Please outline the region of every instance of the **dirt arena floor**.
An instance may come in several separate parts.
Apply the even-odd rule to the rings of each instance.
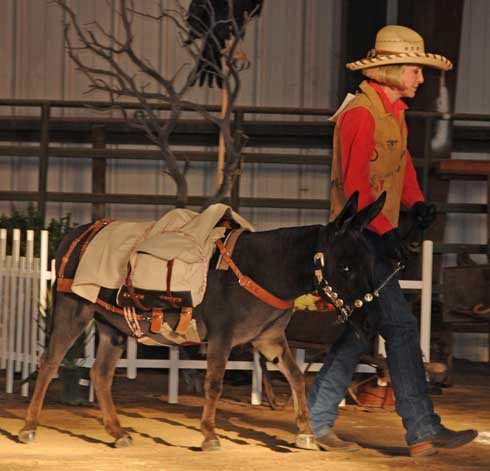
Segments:
[[[18,394],[5,395],[4,372],[0,374],[0,471],[49,471],[63,469],[68,471],[179,470],[256,470],[347,471],[413,470],[449,471],[458,470],[490,470],[490,373],[488,365],[461,363],[458,367],[455,386],[444,390],[442,395],[433,397],[437,408],[448,428],[477,428],[480,433],[475,442],[457,450],[444,450],[431,457],[414,459],[408,456],[404,443],[402,426],[395,412],[349,405],[342,409],[336,430],[341,437],[359,442],[365,448],[352,454],[301,450],[293,448],[294,431],[292,406],[274,412],[267,404],[250,406],[250,386],[226,384],[218,415],[217,426],[222,445],[222,451],[205,453],[200,451],[201,435],[199,431],[199,421],[203,399],[197,396],[181,394],[178,405],[167,404],[165,375],[158,371],[145,371],[135,380],[129,380],[121,373],[115,378],[114,393],[121,422],[132,434],[135,446],[124,449],[113,449],[110,438],[102,428],[98,407],[64,407],[59,401],[59,383],[55,380],[51,385],[35,443],[28,445],[19,443],[16,436],[23,423],[27,400]],[[289,390],[281,380],[274,380],[276,391],[284,398]]]

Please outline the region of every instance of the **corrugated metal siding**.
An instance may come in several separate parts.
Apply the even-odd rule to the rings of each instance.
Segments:
[[[464,9],[463,24],[459,59],[458,64],[458,81],[456,103],[456,112],[479,113],[489,114],[490,111],[490,3],[486,0],[471,0],[465,2]]]
[[[253,66],[243,73],[239,104],[332,107],[342,99],[336,96],[339,64],[341,0],[266,0],[262,17],[251,24],[246,36],[245,45]],[[24,98],[84,99],[88,81],[75,68],[64,52],[61,24],[62,14],[58,7],[47,0],[2,0],[0,20],[0,97]],[[490,4],[484,0],[472,0],[465,3],[461,51],[458,72],[457,111],[489,113],[490,109],[490,37],[487,32],[490,21]],[[295,197],[326,198],[328,193],[328,169],[299,166],[247,165],[244,170],[241,186],[243,196]],[[147,19],[137,18],[135,22],[136,48],[165,75],[189,60],[176,41],[174,27],[167,23],[152,25]],[[174,184],[163,172],[162,166],[154,162],[108,161],[108,192],[140,192],[174,194]],[[90,162],[82,159],[52,159],[49,175],[49,189],[53,191],[90,191]],[[260,228],[320,222],[327,216],[320,211],[244,209],[242,213]],[[37,159],[2,159],[0,163],[0,180],[2,188],[34,190],[37,186]],[[110,31],[120,31],[115,18],[116,1],[74,0],[69,3],[85,23],[96,19]],[[456,216],[448,231],[448,241],[484,241],[484,225],[481,216],[465,216],[479,221],[462,224],[462,216]],[[200,164],[193,167],[188,174],[190,194],[212,193],[215,183],[214,165]],[[109,213],[116,218],[146,219],[156,217],[166,208],[112,205]],[[452,201],[484,202],[485,198],[483,187],[459,182],[452,185],[451,196]],[[70,211],[77,222],[84,222],[90,218],[89,206],[50,204],[49,215],[61,216]],[[220,103],[219,91],[196,87],[192,94],[206,102]],[[137,0],[136,6],[156,13],[159,6],[174,6],[174,1]],[[0,113],[38,114],[38,110],[12,110],[3,108]],[[77,115],[87,110],[65,110],[65,115]],[[0,211],[8,210],[9,204],[0,203]],[[90,99],[105,98],[100,95],[90,95]],[[314,152],[297,149],[298,153]]]
[[[239,104],[260,105],[326,107],[335,106],[338,65],[339,32],[341,0],[266,0],[261,18],[250,25],[245,42],[245,47],[253,66],[242,74],[242,87]],[[0,19],[0,56],[4,65],[0,74],[0,96],[17,98],[104,99],[102,95],[85,95],[87,80],[65,55],[61,25],[62,15],[58,7],[45,0],[5,0],[2,4],[3,14]],[[290,167],[249,165],[243,171],[242,196],[310,197],[322,198],[327,196],[328,177],[327,169],[302,166]],[[136,48],[164,74],[176,70],[189,59],[177,43],[174,26],[164,22],[156,25],[141,17],[134,21]],[[162,174],[162,165],[152,162],[108,161],[108,192],[139,192],[173,194],[174,186],[169,177]],[[82,159],[51,159],[48,188],[52,191],[90,191],[90,162]],[[35,189],[37,185],[37,160],[2,159],[0,163],[0,178],[5,189]],[[323,221],[326,216],[320,212],[276,210],[244,210],[245,215],[251,218],[259,228]],[[116,1],[74,0],[69,3],[84,24],[95,19],[109,31],[119,31],[120,27],[115,20]],[[208,164],[193,166],[188,175],[190,194],[212,193],[215,183],[215,168]],[[141,219],[155,218],[164,208],[113,205],[109,212],[113,217]],[[50,204],[48,214],[59,216],[71,212],[77,222],[85,222],[91,216],[88,205],[83,209],[71,204]],[[220,103],[220,91],[196,87],[191,94],[206,103]],[[153,0],[140,0],[135,3],[140,9],[157,13],[159,4]],[[15,110],[1,109],[0,113],[38,114],[38,110]],[[65,115],[87,114],[86,110],[64,110]],[[161,6],[175,6],[174,0],[160,1]],[[0,211],[9,206],[2,204]],[[53,114],[62,113],[56,109]]]
[[[340,44],[340,23],[341,1],[302,1],[288,0],[280,2],[266,2],[265,16],[256,24],[256,61],[254,65],[255,79],[250,82],[254,88],[254,94],[250,96],[250,103],[256,105],[312,107],[334,107],[337,103],[337,80],[339,69],[338,61]],[[328,192],[329,171],[327,167],[262,165],[254,164],[245,169],[242,181],[242,196],[298,198],[327,198]],[[243,211],[259,228],[268,229],[280,226],[326,222],[326,214],[322,211],[259,209],[252,209]],[[301,155],[315,150],[288,149]]]
[[[457,90],[455,108],[455,112],[490,114],[490,2],[483,0],[465,1],[460,50],[457,73]],[[486,225],[486,216],[482,214],[471,215],[453,214],[448,216],[448,223],[446,231],[446,241],[452,243],[474,243],[485,244],[488,240]],[[487,204],[487,191],[485,182],[451,181],[448,198],[450,202],[458,202],[482,204]],[[490,154],[453,153],[452,157],[462,159],[477,159],[490,160]],[[487,259],[484,255],[473,255],[474,259],[484,263]],[[448,256],[446,262],[450,265],[455,265],[455,256]],[[477,122],[480,127],[486,123]],[[461,121],[459,124],[468,124]]]
[[[490,36],[489,32],[490,18],[490,2],[483,0],[466,0],[464,7],[463,25],[457,74],[457,90],[455,108],[457,112],[477,113],[490,114]],[[469,215],[453,214],[448,216],[448,223],[446,227],[446,241],[453,243],[476,243],[485,244],[488,240],[485,215]],[[486,361],[488,357],[488,343],[486,334],[466,333],[455,333],[454,338],[453,353],[456,358],[463,358],[474,361]],[[486,186],[484,182],[451,181],[448,198],[449,202],[460,202],[486,204],[487,200]],[[476,158],[490,160],[490,154],[453,153],[452,158],[471,159]],[[456,265],[455,256],[448,255],[445,261],[446,265]],[[481,263],[487,262],[487,258],[483,255],[472,255],[473,259]],[[479,121],[478,125],[484,125]]]

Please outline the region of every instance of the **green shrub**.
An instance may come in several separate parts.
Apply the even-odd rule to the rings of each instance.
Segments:
[[[48,230],[49,235],[48,258],[54,258],[57,248],[63,238],[73,227],[70,214],[64,217],[58,219],[52,218],[48,224],[44,225],[39,212],[30,204],[25,211],[21,211],[14,208],[10,215],[0,214],[0,228],[5,228],[9,231],[9,236],[7,240],[7,253],[11,253],[12,238],[11,235],[13,229],[20,229],[22,234],[20,252],[21,250],[21,256],[25,255],[25,241],[24,234],[26,230],[35,230],[35,236],[34,254],[38,257],[40,252],[40,232],[44,229]]]

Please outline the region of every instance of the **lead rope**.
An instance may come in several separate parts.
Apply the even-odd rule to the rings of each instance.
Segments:
[[[398,262],[396,267],[394,271],[388,275],[388,276],[373,293],[375,296],[379,297],[379,291],[385,287],[389,282],[397,273],[405,268],[405,266],[400,262]]]

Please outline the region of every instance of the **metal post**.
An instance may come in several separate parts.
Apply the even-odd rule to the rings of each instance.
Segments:
[[[45,323],[46,319],[45,317],[47,306],[48,280],[51,280],[51,272],[48,272],[48,248],[49,234],[47,230],[43,230],[41,233],[40,264],[39,289],[39,312],[43,317]],[[43,346],[45,345],[45,331],[41,328],[39,334],[39,344]]]
[[[92,158],[92,192],[95,194],[99,193],[104,195],[106,191],[106,158]],[[92,126],[92,140],[93,148],[98,149],[102,149],[106,147],[106,134],[104,126]],[[97,220],[106,216],[106,203],[92,203],[92,220]]]
[[[8,316],[8,325],[7,353],[6,390],[7,393],[13,393],[14,373],[16,370],[16,349],[20,348],[16,340],[16,330],[18,330],[18,325],[16,313],[17,301],[17,280],[19,272],[19,259],[20,237],[20,229],[13,229],[13,235],[12,254],[10,258],[9,295],[8,303],[6,303]]]
[[[20,314],[20,298],[23,294],[21,285],[22,281],[21,262],[20,251],[21,233],[20,229],[13,229],[12,258],[12,273],[13,275],[11,289],[11,310],[10,315],[15,318],[15,336],[12,340],[12,346],[16,346],[11,351],[13,355],[15,351],[15,372],[21,371],[21,360],[20,356],[21,352],[22,334],[23,319]]]
[[[253,356],[253,364],[254,366],[252,374],[252,380],[251,405],[261,405],[262,399],[262,377],[263,373],[260,364],[260,354],[254,349]]]
[[[24,299],[23,313],[24,317],[23,348],[23,356],[22,379],[25,380],[29,375],[32,368],[32,351],[33,351],[31,338],[33,337],[32,331],[35,326],[32,317],[31,304],[32,302],[31,297],[33,285],[32,273],[33,269],[34,249],[34,230],[28,230],[26,234],[25,273],[26,271],[25,288],[26,295]],[[21,387],[21,395],[27,398],[29,390],[29,382],[25,381]]]
[[[231,205],[234,210],[238,212],[240,205],[240,180],[242,169],[242,156],[241,158],[242,149],[245,143],[244,136],[243,127],[244,113],[241,111],[235,111],[234,130],[234,141],[235,149],[240,152],[240,159],[239,164],[232,177],[231,198]]]
[[[430,240],[424,240],[422,247],[422,280],[421,303],[420,330],[420,339],[421,347],[425,362],[430,362],[430,349],[431,327],[431,311],[432,289],[432,277],[433,255],[433,242]]]
[[[168,398],[168,401],[170,404],[174,404],[178,403],[178,399],[179,367],[179,351],[178,347],[170,347],[169,354],[170,363],[169,370]]]
[[[6,369],[7,359],[7,331],[8,321],[6,304],[7,292],[7,260],[6,256],[7,234],[7,229],[3,228],[0,231],[0,369]]]
[[[137,374],[136,360],[137,354],[137,343],[135,339],[131,337],[128,337],[127,342],[127,377],[130,379],[135,379]]]
[[[307,366],[306,361],[305,363],[306,353],[305,349],[303,349],[297,348],[295,354],[295,358],[299,368],[300,368],[302,372],[304,372]]]
[[[41,122],[40,145],[39,165],[38,184],[38,208],[42,221],[45,221],[46,211],[47,187],[48,160],[49,158],[49,129],[50,107],[49,103],[44,103],[41,107]]]

